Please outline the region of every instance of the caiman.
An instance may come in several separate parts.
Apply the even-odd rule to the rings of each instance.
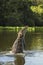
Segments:
[[[18,35],[16,39],[13,44],[12,49],[11,48],[12,53],[16,54],[17,53],[23,53],[23,52],[25,45],[25,35],[27,31],[28,26],[26,26],[22,28],[18,33]]]

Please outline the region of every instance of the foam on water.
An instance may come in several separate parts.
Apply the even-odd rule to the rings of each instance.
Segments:
[[[14,61],[14,58],[13,57],[3,56],[1,57],[0,58],[0,62],[7,62]]]

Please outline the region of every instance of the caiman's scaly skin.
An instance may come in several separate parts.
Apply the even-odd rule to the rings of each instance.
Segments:
[[[27,29],[28,26],[26,26],[18,32],[18,34],[17,38],[14,43],[12,47],[12,51],[11,49],[12,53],[16,54],[14,53],[23,53],[23,51],[25,44],[25,40],[24,39]]]

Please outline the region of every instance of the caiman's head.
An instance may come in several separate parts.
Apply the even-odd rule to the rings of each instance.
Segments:
[[[22,29],[18,32],[18,37],[25,37],[25,35],[27,31],[28,26],[24,26],[26,27],[22,27],[24,28]]]

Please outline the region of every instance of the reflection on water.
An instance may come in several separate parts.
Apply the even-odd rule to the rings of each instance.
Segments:
[[[43,34],[39,33],[41,34],[33,33],[28,33],[26,37],[26,49],[29,50],[27,49],[32,50],[30,49],[37,50],[43,50]]]
[[[24,57],[20,56],[16,56],[16,60],[14,61],[15,65],[24,65],[25,64],[25,60]]]

